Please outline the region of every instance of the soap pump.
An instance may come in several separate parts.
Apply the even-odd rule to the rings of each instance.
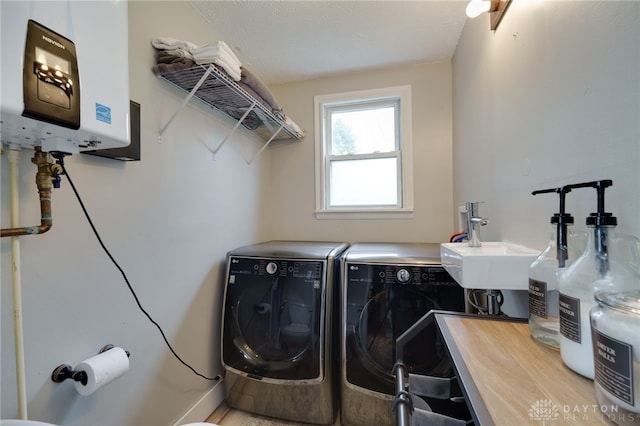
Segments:
[[[574,217],[565,212],[565,204],[566,194],[572,190],[568,188],[552,188],[541,190],[533,191],[532,195],[547,193],[557,193],[559,197],[559,213],[555,213],[550,220],[552,227],[549,243],[530,267],[528,300],[529,312],[528,322],[531,336],[538,341],[555,349],[560,349],[558,294],[558,282],[557,275],[559,270],[564,268],[577,259],[580,252],[577,248],[578,246],[575,234],[568,228],[574,224]]]
[[[613,184],[610,179],[565,186],[565,190],[580,188],[595,188],[597,192],[597,211],[585,219],[588,230],[585,252],[571,265],[558,274],[559,292],[560,350],[563,363],[576,372],[590,379],[594,379],[594,363],[589,312],[596,304],[593,294],[599,291],[622,291],[640,288],[640,276],[618,250],[616,233],[617,219],[611,213],[605,212],[605,189]]]

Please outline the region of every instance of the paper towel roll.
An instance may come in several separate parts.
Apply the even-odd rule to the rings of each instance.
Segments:
[[[75,386],[78,393],[85,396],[91,394],[104,385],[109,383],[124,374],[129,369],[129,360],[125,351],[121,348],[117,347],[112,348],[80,363],[73,368],[75,372],[84,371],[87,375],[87,385],[84,385],[80,382],[74,382]]]

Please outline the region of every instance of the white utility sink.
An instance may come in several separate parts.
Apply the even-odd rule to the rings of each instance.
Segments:
[[[446,271],[464,288],[477,289],[522,290],[528,290],[528,282],[529,268],[541,252],[522,246],[506,242],[482,242],[481,247],[471,247],[465,242],[459,243],[441,243],[441,262]]]

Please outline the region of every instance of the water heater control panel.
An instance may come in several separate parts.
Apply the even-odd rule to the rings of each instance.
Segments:
[[[80,126],[80,90],[78,69],[75,45],[72,41],[32,20],[28,20],[23,67],[24,116],[77,130]]]
[[[131,142],[128,45],[128,5],[126,0],[104,0],[96,2],[23,0],[19,1],[0,1],[0,38],[2,42],[0,66],[0,121],[2,128],[0,140],[4,146],[29,148],[40,147],[44,152],[57,151],[72,153],[87,150],[127,147]]]

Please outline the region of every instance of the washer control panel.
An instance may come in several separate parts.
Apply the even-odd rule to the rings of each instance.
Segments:
[[[244,276],[248,279],[255,279],[258,277],[268,278],[283,277],[288,277],[294,279],[300,279],[321,282],[324,269],[324,261],[297,259],[276,259],[264,258],[238,257],[230,257],[229,266],[229,282],[235,283],[238,280],[242,280]]]

